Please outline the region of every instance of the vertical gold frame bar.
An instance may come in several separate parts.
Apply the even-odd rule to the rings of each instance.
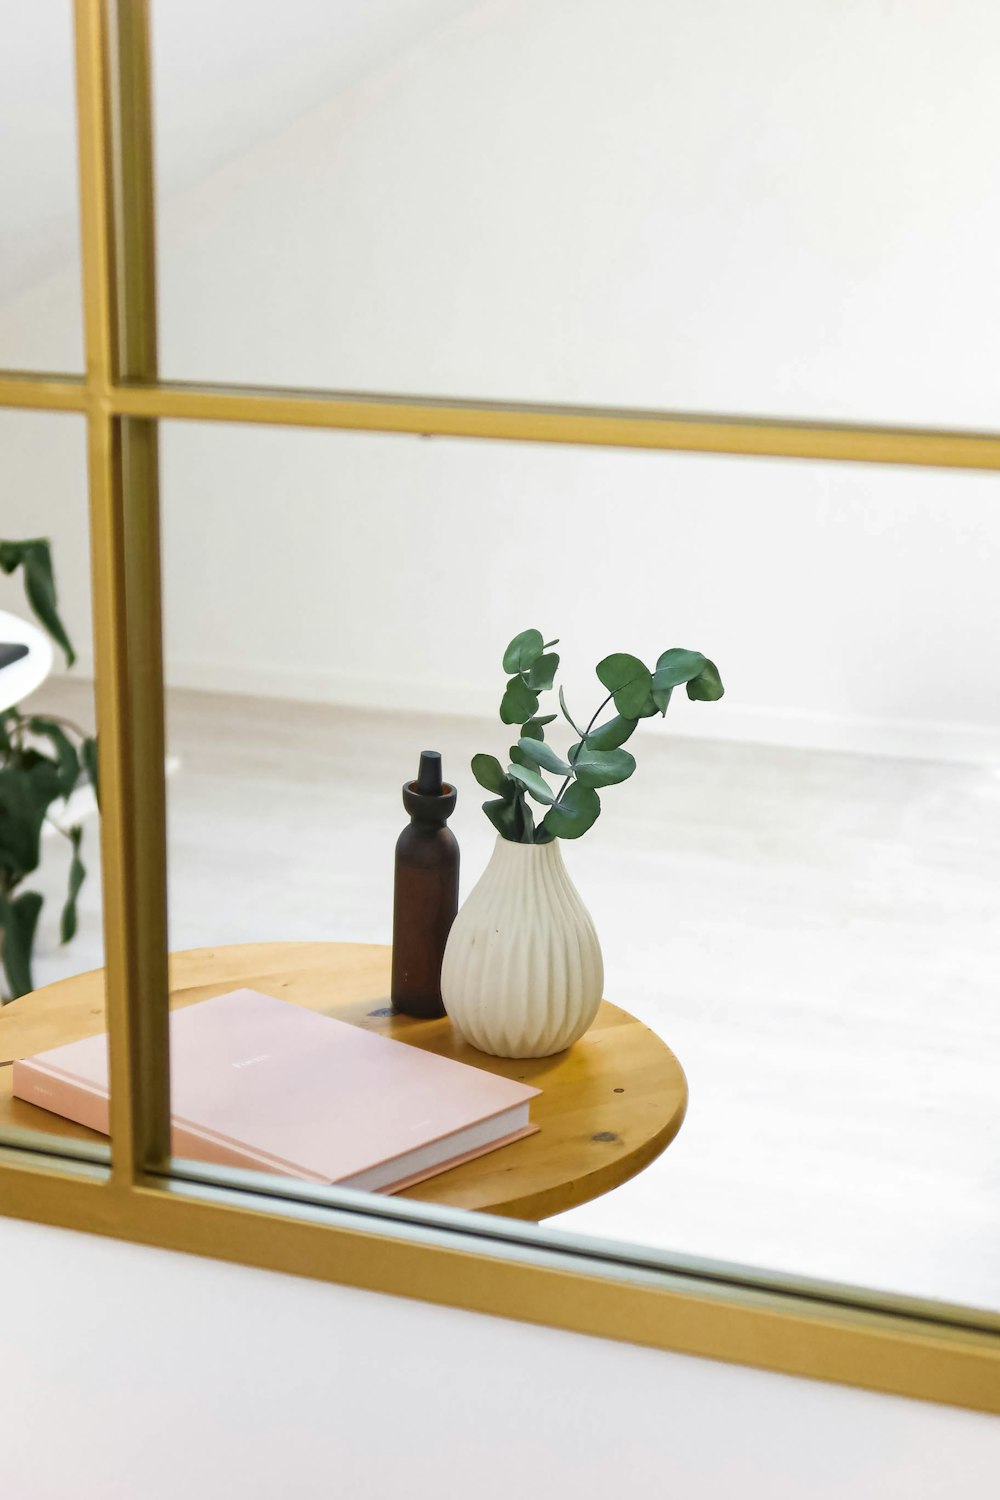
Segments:
[[[102,819],[104,910],[111,1088],[112,1183],[128,1187],[169,1157],[169,1110],[164,752],[157,432],[155,420],[116,416],[112,394],[118,380],[156,379],[156,327],[148,7],[144,0],[75,0],[89,483]]]

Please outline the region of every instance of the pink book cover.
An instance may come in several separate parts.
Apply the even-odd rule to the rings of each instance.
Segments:
[[[175,1156],[275,1173],[307,1181],[392,1192],[538,1130],[528,1119],[529,1102],[540,1090],[434,1054],[258,992],[244,988],[173,1011],[170,1016],[172,1149]],[[106,1134],[108,1130],[107,1037],[105,1033],[14,1062],[12,1088],[16,1096]]]

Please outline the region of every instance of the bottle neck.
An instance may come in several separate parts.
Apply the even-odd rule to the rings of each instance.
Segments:
[[[423,794],[417,791],[415,781],[403,784],[402,797],[404,808],[410,815],[412,823],[423,823],[429,826],[443,826],[456,807],[457,793],[454,786],[444,785],[440,794]]]

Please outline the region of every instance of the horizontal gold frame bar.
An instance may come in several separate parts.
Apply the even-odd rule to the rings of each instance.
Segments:
[[[16,408],[46,411],[70,411],[83,413],[87,410],[88,394],[83,378],[69,375],[12,371],[0,371],[0,408]]]
[[[761,1290],[586,1258],[550,1245],[519,1244],[496,1235],[476,1235],[477,1215],[454,1213],[455,1227],[446,1230],[274,1196],[265,1208],[259,1195],[232,1188],[150,1177],[127,1186],[105,1181],[97,1168],[53,1159],[45,1171],[23,1167],[16,1153],[0,1150],[6,1212],[25,1219],[430,1302],[697,1356],[1000,1413],[1000,1337],[969,1327],[862,1308],[847,1309],[782,1291]]]
[[[98,399],[105,414],[152,419],[246,424],[674,451],[825,461],[989,470],[1000,470],[1000,433],[798,421],[643,410],[423,398],[393,395],[155,381],[139,384],[107,384]],[[86,411],[91,399],[82,383],[63,376],[31,376],[0,372],[0,405]]]
[[[149,386],[122,385],[108,395],[116,410],[121,414],[179,420],[233,422],[495,440],[554,443],[940,467],[1000,469],[1000,434],[784,421],[636,410],[487,402],[160,382]]]

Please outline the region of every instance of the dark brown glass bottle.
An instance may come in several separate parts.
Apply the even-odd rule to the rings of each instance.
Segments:
[[[442,782],[441,754],[432,750],[421,753],[418,778],[402,786],[403,804],[411,820],[396,842],[395,863],[391,997],[393,1009],[418,1018],[433,1018],[445,1015],[441,994],[441,970],[446,942],[458,908],[459,870],[459,846],[446,822],[456,806],[456,788]]]

